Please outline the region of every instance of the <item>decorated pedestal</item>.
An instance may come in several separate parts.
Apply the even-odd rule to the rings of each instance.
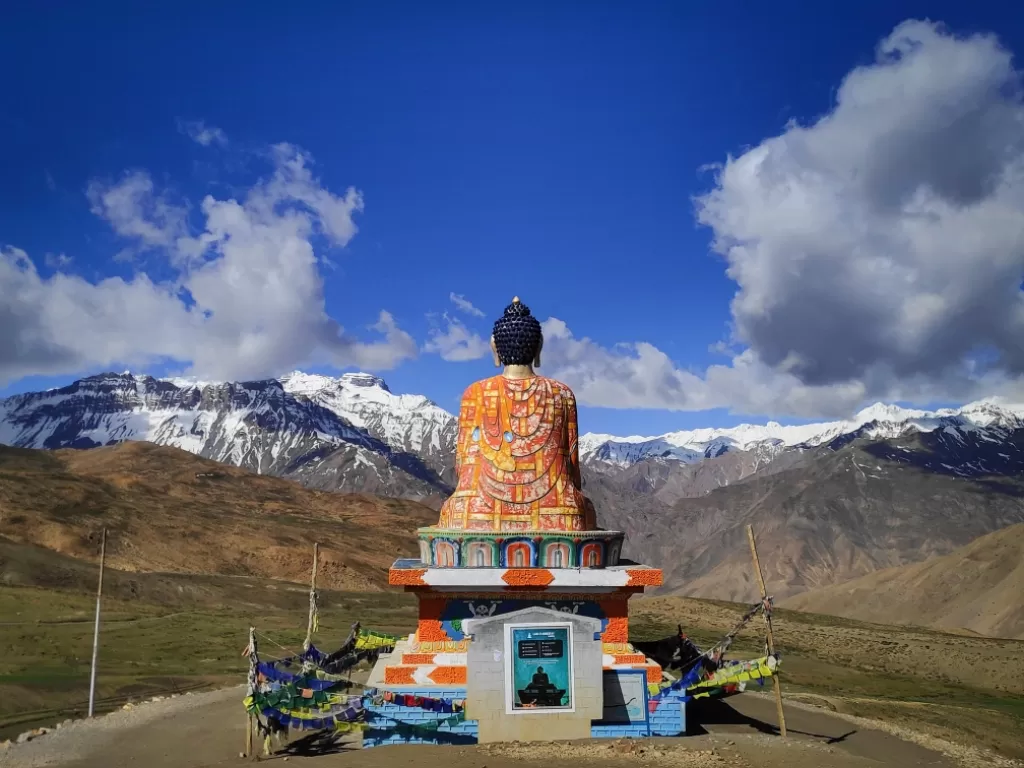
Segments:
[[[540,567],[557,569],[574,568],[601,568],[618,564],[624,538],[623,532],[598,530],[588,531],[546,530],[469,530],[430,527],[419,529],[420,561],[424,566],[442,568],[521,568]]]
[[[651,712],[646,698],[649,686],[662,682],[662,669],[629,644],[628,600],[648,587],[662,584],[661,570],[618,561],[614,565],[585,568],[511,567],[435,567],[418,560],[398,560],[390,570],[389,582],[416,595],[420,607],[417,631],[399,641],[393,653],[379,659],[368,684],[372,686],[420,697],[466,699],[465,721],[452,726],[396,734],[387,719],[364,734],[364,745],[418,741],[437,743],[512,740],[547,740],[601,736],[676,735],[684,730],[683,710],[677,696]],[[432,713],[386,704],[374,713],[401,722],[438,720]],[[497,561],[509,561],[520,538],[498,543]],[[567,562],[576,562],[584,545],[602,538],[583,537],[572,545]],[[545,552],[544,541],[531,549],[531,558]],[[430,528],[434,541],[450,542]],[[472,549],[455,548],[456,558]],[[605,537],[621,543],[621,534]]]

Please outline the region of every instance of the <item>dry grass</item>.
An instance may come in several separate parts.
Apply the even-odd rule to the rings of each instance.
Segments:
[[[1024,759],[1024,681],[1017,671],[1024,667],[1024,642],[858,622],[853,620],[777,609],[774,622],[776,642],[783,659],[782,678],[787,695],[807,694],[813,702],[839,712],[893,723],[951,741],[994,750],[1006,757]],[[697,641],[710,642],[726,633],[745,610],[743,605],[685,598],[651,598],[633,602],[631,625],[636,633],[649,637],[665,636],[680,622]],[[759,618],[742,633],[734,647],[738,655],[756,655],[763,651],[763,625]]]
[[[306,628],[306,589],[301,585],[247,578],[140,574],[146,595],[157,602],[112,597],[104,600],[97,694],[103,710],[151,695],[244,682],[249,661],[241,656],[251,626],[258,628],[261,656],[282,657],[300,649]],[[30,588],[0,587],[0,614],[5,622],[0,628],[0,740],[36,724],[51,725],[57,720],[83,715],[87,702],[95,599],[85,594]],[[415,621],[415,606],[405,593],[349,593],[326,591],[320,592],[321,622],[314,643],[328,649],[341,643],[357,619],[372,628],[395,633],[408,631]]]
[[[258,475],[194,456],[186,452],[139,442],[127,442],[116,446],[86,451],[29,451],[0,447],[0,536],[21,544],[34,544],[75,559],[93,561],[97,557],[99,532],[104,525],[109,529],[108,564],[123,571],[242,575],[305,581],[310,570],[313,540],[321,542],[320,582],[326,587],[355,591],[377,591],[386,585],[386,571],[398,552],[416,552],[413,530],[436,522],[436,512],[415,502],[308,490],[290,481]],[[6,573],[6,583],[38,584],[38,573]]]
[[[1018,524],[990,533],[946,555],[931,558],[919,563],[875,571],[854,580],[802,593],[783,601],[783,605],[794,609],[825,613],[890,624],[913,624],[953,631],[962,630],[997,637],[1024,639],[1024,524]]]

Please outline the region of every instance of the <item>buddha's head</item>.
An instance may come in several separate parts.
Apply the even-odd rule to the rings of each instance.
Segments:
[[[505,309],[502,317],[495,322],[490,342],[496,366],[528,366],[539,367],[543,337],[540,324],[527,307],[516,296]]]

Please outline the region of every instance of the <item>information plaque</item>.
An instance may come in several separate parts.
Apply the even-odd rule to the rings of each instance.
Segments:
[[[525,712],[574,711],[574,689],[572,655],[572,628],[570,624],[546,624],[542,625],[506,625],[506,708],[509,713]]]

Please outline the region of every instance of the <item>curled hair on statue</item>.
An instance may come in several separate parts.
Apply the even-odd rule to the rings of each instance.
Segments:
[[[505,308],[503,316],[494,323],[492,337],[495,352],[501,364],[506,366],[515,365],[532,365],[538,358],[543,341],[541,326],[537,319],[531,315],[529,308],[515,297],[510,305]]]

